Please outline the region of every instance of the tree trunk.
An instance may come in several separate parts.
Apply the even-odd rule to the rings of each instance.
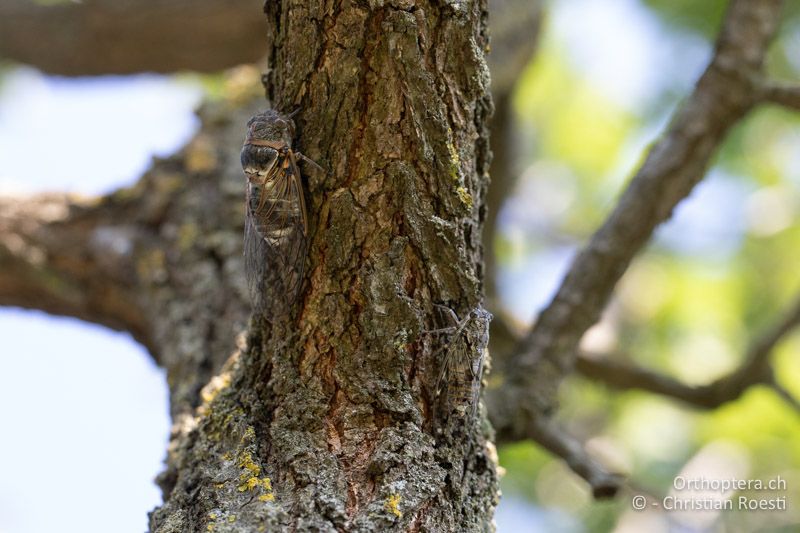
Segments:
[[[323,174],[306,167],[309,243],[306,283],[293,313],[252,320],[244,343],[202,393],[202,403],[191,413],[191,392],[211,374],[188,380],[181,370],[192,350],[218,350],[217,355],[200,359],[219,361],[226,348],[207,341],[234,337],[241,312],[224,313],[241,294],[241,261],[232,266],[226,250],[213,252],[209,263],[173,259],[184,266],[190,299],[165,298],[164,306],[183,310],[152,321],[162,324],[161,343],[181,350],[175,361],[173,391],[180,399],[167,473],[162,478],[166,503],[152,514],[151,528],[156,531],[489,531],[498,495],[494,458],[483,411],[473,409],[473,389],[477,385],[488,338],[488,315],[482,311],[482,249],[480,239],[489,160],[486,125],[491,108],[484,55],[487,47],[485,2],[371,2],[367,4],[287,1],[267,4],[271,71],[264,81],[274,107],[286,112],[298,107],[296,148],[328,169]],[[207,226],[213,192],[188,208],[200,225]],[[237,277],[209,294],[201,279],[227,274],[229,265]],[[189,247],[193,237],[212,230],[181,226]],[[220,220],[218,245],[231,245]]]

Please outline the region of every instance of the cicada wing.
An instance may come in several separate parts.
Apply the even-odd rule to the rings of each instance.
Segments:
[[[264,311],[264,275],[269,253],[269,246],[259,229],[257,214],[261,209],[263,185],[277,177],[278,166],[278,152],[271,148],[253,148],[246,144],[243,148],[241,154],[241,162],[247,179],[246,186],[244,245],[244,259],[245,275],[252,304],[256,312]]]
[[[253,192],[254,186],[248,183],[247,190],[244,243],[244,259],[245,275],[252,304],[255,311],[259,313],[265,310],[264,300],[265,288],[265,271],[269,254],[269,247],[267,242],[258,231],[257,224],[252,212],[251,206],[258,191]]]
[[[288,169],[290,173],[287,177],[288,184],[288,196],[292,198],[291,221],[289,225],[292,229],[291,233],[287,236],[285,249],[286,253],[287,279],[287,294],[293,302],[298,299],[304,278],[307,249],[308,220],[301,176],[295,162],[293,154],[289,151],[290,164]]]
[[[482,332],[488,330],[488,321],[492,319],[490,314],[482,310],[474,312],[451,328],[452,333],[445,348],[441,351],[440,368],[436,384],[436,393],[442,400],[448,412],[468,413],[475,417],[479,403],[486,348],[488,337],[484,334],[476,336],[470,333],[470,321],[477,319],[476,330]]]
[[[466,412],[465,406],[474,415],[477,406],[482,372],[482,361],[474,361],[470,354],[471,348],[460,338],[453,338],[450,346],[445,350],[439,375],[437,381],[437,394],[443,397],[445,403],[448,407],[448,411],[457,411]]]

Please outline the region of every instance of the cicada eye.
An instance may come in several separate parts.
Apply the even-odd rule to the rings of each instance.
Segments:
[[[241,164],[244,169],[250,169],[250,172],[257,174],[259,170],[266,170],[273,166],[278,155],[276,151],[268,148],[255,148],[245,145],[242,149],[240,155]]]

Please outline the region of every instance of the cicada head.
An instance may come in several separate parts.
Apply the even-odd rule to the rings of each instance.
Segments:
[[[278,155],[276,147],[281,146],[291,149],[294,132],[294,123],[290,116],[270,109],[251,117],[247,124],[247,136],[241,154],[241,162],[246,174],[250,177],[263,173],[272,166]],[[265,141],[275,143],[275,147],[265,146],[259,143]]]
[[[295,125],[290,115],[286,115],[274,110],[269,109],[250,118],[247,124],[248,130],[248,138],[261,140],[280,141],[284,141],[289,148],[295,135]]]

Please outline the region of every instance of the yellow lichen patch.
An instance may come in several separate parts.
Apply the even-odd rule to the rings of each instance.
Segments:
[[[222,459],[226,461],[230,461],[232,460],[232,456],[229,452],[225,452],[222,456]]]
[[[212,520],[216,520],[217,516],[216,513],[212,512],[207,516]]]
[[[456,148],[454,144],[451,139],[453,134],[452,129],[448,127],[448,135],[447,148],[449,153],[450,159],[450,170],[451,178],[455,181],[459,181],[459,177],[460,157]]]
[[[255,439],[255,431],[253,427],[252,426],[248,426],[245,431],[242,437],[242,442],[249,441],[254,441]]]
[[[216,485],[215,483],[215,488],[219,489],[223,489],[225,485],[224,483],[217,483]]]
[[[253,461],[252,456],[249,452],[242,452],[239,457],[238,466],[248,471],[243,473],[240,477],[240,479],[245,479],[249,477],[256,477],[260,475],[261,471],[261,467]]]
[[[240,485],[238,490],[241,492],[248,490],[252,490],[260,485],[260,480],[256,477],[251,477],[244,482],[244,483]]]
[[[177,244],[180,251],[184,252],[190,249],[194,244],[200,233],[198,226],[192,222],[186,222],[179,227]]]
[[[236,516],[234,515],[230,515],[228,518],[228,522],[231,523],[235,522],[236,520]]]
[[[207,525],[206,530],[210,532],[213,532],[215,528],[215,524],[212,522],[208,524]]]
[[[459,186],[456,190],[460,200],[468,209],[472,209],[473,205],[473,201],[472,197],[468,191],[462,186]]]
[[[273,501],[274,497],[270,478],[266,476],[259,477],[261,473],[261,467],[253,461],[252,456],[250,452],[241,452],[238,461],[238,466],[243,469],[239,477],[240,483],[238,487],[239,492],[255,491],[260,501],[267,502]]]
[[[384,507],[387,512],[389,512],[399,518],[403,516],[402,512],[399,509],[399,505],[401,500],[401,496],[395,493],[390,495],[384,503]]]
[[[459,155],[451,139],[453,134],[452,129],[448,127],[448,136],[447,147],[450,154],[451,163],[457,166],[460,164],[460,160]]]
[[[217,376],[214,376],[206,386],[202,389],[201,394],[204,403],[207,404],[211,403],[221,391],[230,386],[231,381],[231,377],[229,373],[224,373]],[[208,410],[204,410],[204,414]]]
[[[453,164],[450,168],[450,175],[451,179],[455,182],[460,182],[459,172],[459,167]]]

